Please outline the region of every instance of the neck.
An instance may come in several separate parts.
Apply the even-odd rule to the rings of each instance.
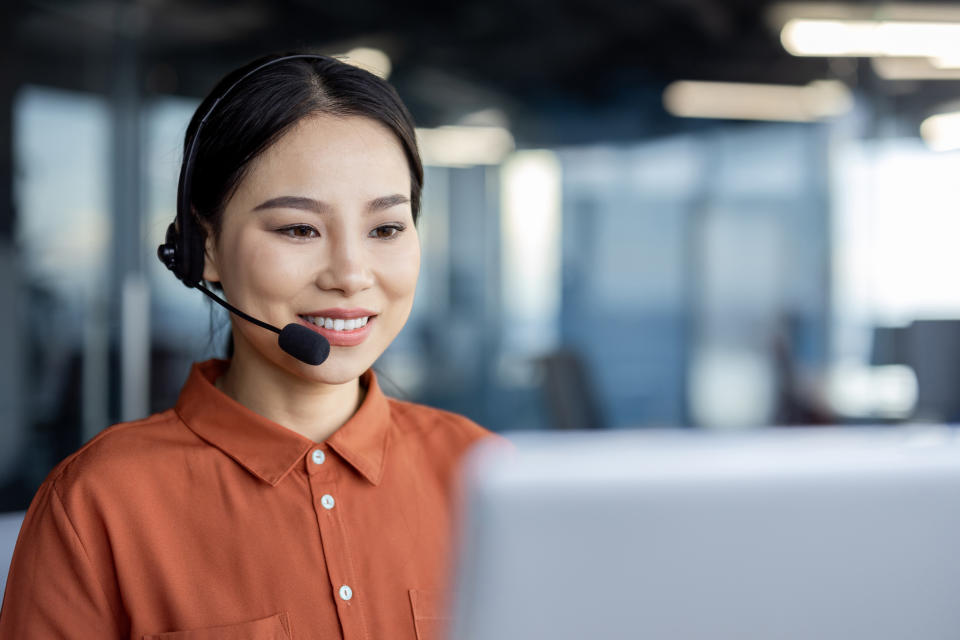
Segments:
[[[217,382],[217,387],[233,399],[258,414],[315,442],[323,442],[348,421],[358,409],[364,397],[358,378],[342,384],[326,384],[304,379],[244,349],[235,352],[228,369]]]

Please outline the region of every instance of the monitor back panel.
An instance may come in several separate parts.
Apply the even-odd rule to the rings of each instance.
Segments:
[[[849,640],[960,638],[960,442],[954,430],[942,428],[771,430],[749,435],[719,436],[649,432],[518,436],[513,454],[491,447],[475,452],[467,474],[467,505],[452,637],[458,640],[673,638],[688,640],[727,638]]]

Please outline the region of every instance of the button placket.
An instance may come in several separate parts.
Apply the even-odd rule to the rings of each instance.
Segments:
[[[343,483],[350,480],[342,478],[342,462],[328,452],[323,463],[318,464],[313,461],[313,452],[307,456],[310,469],[309,482],[330,584],[345,638],[366,637],[366,624],[362,610],[362,599],[359,603],[354,589],[362,588],[356,582],[350,541],[343,520],[341,495]]]

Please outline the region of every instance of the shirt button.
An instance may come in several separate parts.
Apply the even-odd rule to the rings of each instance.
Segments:
[[[339,590],[339,595],[341,599],[345,601],[349,601],[352,597],[353,593],[351,588],[346,585],[342,585]]]
[[[329,510],[335,506],[335,500],[331,495],[327,494],[321,497],[321,503],[323,507]]]
[[[319,465],[324,463],[325,459],[325,453],[321,450],[317,449],[312,452],[312,460],[314,463]]]

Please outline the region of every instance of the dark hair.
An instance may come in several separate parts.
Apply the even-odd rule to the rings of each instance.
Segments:
[[[286,53],[265,56],[231,72],[221,80],[197,109],[187,129],[185,139],[185,159],[201,121],[205,116],[194,163],[190,204],[201,225],[215,234],[219,233],[224,208],[243,178],[250,163],[300,120],[311,115],[362,116],[381,123],[396,136],[402,147],[409,165],[411,181],[411,202],[414,224],[419,217],[423,174],[412,117],[391,85],[371,72],[326,56],[301,57],[274,63],[242,81],[221,100],[212,113],[208,112],[217,99],[245,74],[269,61],[297,54]]]

